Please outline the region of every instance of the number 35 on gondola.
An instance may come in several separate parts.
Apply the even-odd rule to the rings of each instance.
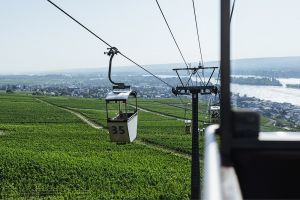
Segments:
[[[137,105],[136,92],[129,90],[113,90],[112,92],[108,93],[106,98],[107,120],[107,124],[109,129],[110,137],[111,142],[123,143],[127,143],[131,142],[136,138],[137,134],[137,119],[138,121],[137,112]]]

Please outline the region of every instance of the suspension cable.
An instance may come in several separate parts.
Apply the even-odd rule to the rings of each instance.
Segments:
[[[173,39],[182,58],[184,63],[185,63],[186,67],[189,68],[187,63],[179,46],[172,31],[166,18],[164,14],[158,1],[159,0],[156,0],[157,5],[163,17],[166,24]]]
[[[81,23],[65,11],[57,5],[50,0],[46,0],[50,3],[55,7],[66,15],[82,27],[93,35],[107,45],[107,46],[112,47],[112,46],[96,34]]]
[[[46,0],[60,11],[70,18],[79,25],[90,33],[105,44],[111,48],[114,47],[111,45],[95,33],[81,23],[65,11],[57,5],[50,0]],[[174,87],[165,81],[145,68],[143,67],[139,64],[121,52],[119,52],[119,54],[129,61],[145,71],[160,81],[168,86],[168,87],[172,88]]]
[[[197,35],[198,43],[199,50],[201,61],[201,65],[204,66],[203,59],[202,51],[201,46],[199,32],[197,19],[195,5],[194,0],[192,0],[193,8],[195,23]]]
[[[165,81],[163,80],[159,77],[148,70],[142,66],[131,59],[125,55],[121,52],[119,54],[123,56],[125,58],[131,62],[145,71],[151,75],[165,84],[169,87],[171,88],[175,88],[174,87]]]
[[[235,4],[236,0],[234,0],[233,3],[230,15],[230,22],[231,22],[234,10],[235,6]]]

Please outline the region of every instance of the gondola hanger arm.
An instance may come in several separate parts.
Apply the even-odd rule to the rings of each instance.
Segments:
[[[131,87],[129,86],[127,86],[123,83],[118,83],[113,81],[111,77],[112,59],[113,61],[114,56],[118,54],[119,52],[117,48],[115,47],[106,48],[108,49],[108,52],[104,52],[104,54],[108,54],[106,55],[110,56],[109,65],[108,77],[110,82],[114,85],[113,88],[116,89],[127,89]]]

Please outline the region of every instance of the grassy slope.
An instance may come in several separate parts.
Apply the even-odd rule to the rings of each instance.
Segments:
[[[139,107],[156,112],[162,113],[167,115],[176,117],[181,118],[186,118],[191,119],[192,114],[191,110],[187,110],[186,115],[185,117],[185,113],[184,109],[185,105],[188,109],[192,109],[190,104],[185,104],[181,103],[179,99],[172,99],[168,101],[167,99],[161,99],[151,100],[141,99],[143,100],[139,100]],[[206,103],[199,103],[199,120],[205,120],[207,105]],[[191,103],[191,102],[187,100],[183,100],[183,102],[187,103]]]
[[[141,111],[140,110],[138,120],[139,118],[138,129],[138,139],[155,144],[161,145],[169,148],[175,150],[187,153],[191,153],[191,135],[184,132],[184,122],[174,119],[157,115]],[[87,101],[84,99],[77,99],[68,97],[64,97],[52,98],[47,97],[45,100],[59,106],[70,107],[77,112],[81,113],[93,121],[99,124],[106,126],[106,121],[105,104],[103,100],[91,99]],[[158,103],[151,100],[139,100],[139,107],[142,103],[145,109],[151,109],[144,105],[149,105],[157,103],[160,107],[160,112],[165,114],[166,110],[171,110],[173,115],[178,117],[183,116],[184,112],[182,109],[176,108],[172,106],[167,105]],[[178,100],[172,100],[177,103]],[[78,100],[82,101],[81,104]]]
[[[92,129],[81,122],[71,114],[54,107],[39,102],[31,97],[19,96],[12,96],[1,94],[0,99],[1,104],[0,121],[0,131],[5,134],[0,135],[0,199],[10,197],[14,198],[45,197],[59,198],[64,197],[72,197],[111,199],[185,199],[189,197],[189,191],[190,165],[189,161],[169,154],[149,149],[137,144],[123,145],[110,144],[106,131]],[[81,108],[93,105],[93,102],[85,102],[74,100]]]
[[[184,122],[173,119],[160,116],[150,113],[139,111],[139,119],[138,138],[144,141],[168,147],[168,148],[187,153],[191,153],[191,136],[184,133]],[[60,106],[72,108],[74,110],[81,113],[93,121],[106,127],[106,121],[105,104],[104,100],[75,98],[69,97],[45,97],[47,101]],[[173,99],[139,99],[138,106],[151,111],[157,112],[176,117],[183,118],[184,116],[184,110],[177,107],[183,106],[180,100],[175,98]],[[278,131],[283,130],[277,127],[273,127],[269,122],[269,119],[265,117],[261,117],[261,131]],[[206,103],[199,103],[200,113],[205,113],[206,111]],[[200,120],[206,119],[204,114],[200,114]],[[189,111],[186,116],[190,117],[191,113]],[[183,99],[185,103],[191,100]],[[204,141],[200,141],[201,148]]]
[[[110,144],[106,131],[95,130],[84,124],[73,115],[60,109],[44,104],[29,96],[0,94],[0,130],[5,134],[0,136],[0,180],[0,198],[10,197],[44,197],[48,196],[55,197],[84,197],[109,199],[114,198],[124,199],[129,198],[177,199],[188,198],[189,190],[189,161],[164,153],[148,149],[137,144],[123,145]],[[144,112],[139,112],[139,118],[138,139],[187,153],[191,152],[191,136],[184,133],[184,122]],[[58,106],[67,107],[83,114],[93,121],[106,126],[106,120],[105,105],[103,100],[62,97],[40,97],[43,99]],[[181,105],[178,99],[164,100],[139,100],[139,107],[183,118],[184,113],[182,109],[174,107]],[[269,119],[262,117],[262,128],[266,131],[279,129],[268,124]],[[199,143],[202,147],[203,140]],[[200,109],[206,106],[200,105]]]

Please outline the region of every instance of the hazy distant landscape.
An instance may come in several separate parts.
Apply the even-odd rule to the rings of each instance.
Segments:
[[[251,75],[273,77],[282,77],[291,78],[300,77],[300,56],[295,56],[293,57],[278,57],[260,58],[256,58],[242,59],[232,60],[232,75]],[[89,75],[93,74],[102,75],[106,75],[108,70],[108,66],[104,66],[97,68],[88,66],[77,69],[60,70],[52,71],[36,72],[30,71],[21,73],[21,75],[40,75],[55,74],[74,75],[72,76],[81,75]],[[185,65],[181,63],[170,63],[168,64],[158,64],[142,65],[150,71],[156,74],[167,75],[176,75],[172,68],[185,67]],[[119,75],[142,75],[146,73],[139,68],[135,66],[114,66],[112,73]],[[218,66],[220,65],[218,61],[213,61],[209,62],[205,62],[205,66]],[[8,73],[4,74],[0,72],[0,74],[5,75],[11,75],[15,73]],[[197,66],[197,63],[191,63],[191,66]]]
[[[232,71],[231,90],[234,95],[234,102],[239,102],[237,106],[257,111],[264,115],[280,121],[285,121],[290,123],[282,125],[288,127],[300,125],[300,88],[299,90],[300,78],[299,69],[300,57],[286,57],[284,58],[265,58],[234,60],[232,63]],[[27,92],[33,95],[40,96],[68,96],[86,98],[98,98],[103,99],[111,89],[111,84],[108,79],[107,74],[108,68],[102,68],[96,69],[88,68],[87,69],[65,70],[49,73],[30,75],[0,75],[0,90],[10,93],[19,92]],[[112,79],[118,82],[124,82],[136,90],[139,98],[153,99],[154,98],[174,98],[171,88],[160,82],[135,66],[113,67]],[[163,64],[161,65],[148,65],[147,69],[156,74],[165,81],[174,87],[181,84],[172,68],[185,67],[181,64]],[[219,71],[216,70],[211,80],[211,84],[216,84]],[[217,66],[218,62],[208,62],[205,66]],[[185,82],[188,78],[188,74],[181,74]],[[208,100],[211,96],[201,96],[201,99]],[[211,70],[204,74],[207,80]],[[193,80],[194,82],[200,80]]]
[[[286,102],[298,105],[300,104],[299,83],[300,85],[300,57],[259,58],[232,60],[232,84],[233,82],[232,92],[255,97],[262,99],[280,102]],[[0,90],[11,90],[35,92],[37,94],[47,94],[53,96],[59,96],[63,95],[89,97],[105,97],[106,93],[110,90],[111,86],[107,76],[108,71],[108,67],[99,68],[99,69],[86,67],[79,69],[26,74],[18,75],[0,75]],[[115,66],[112,71],[112,76],[114,80],[125,82],[138,91],[139,97],[150,98],[165,98],[174,97],[169,87],[150,76],[136,66]],[[172,64],[160,64],[143,66],[163,79],[174,87],[180,83],[173,68],[183,67],[185,65],[178,63]],[[215,84],[219,72],[217,69],[212,78],[211,82]],[[218,66],[219,62],[207,62],[204,66]],[[255,86],[266,86],[265,89],[256,90]],[[211,69],[202,75],[207,77],[211,74]],[[188,79],[187,74],[181,74],[184,80]],[[196,62],[191,64],[191,66],[197,66]],[[268,93],[268,96],[263,96]]]

